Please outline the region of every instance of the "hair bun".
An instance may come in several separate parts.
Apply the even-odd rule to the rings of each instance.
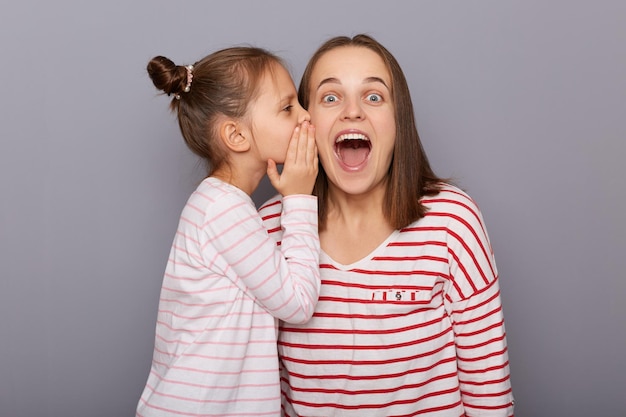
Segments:
[[[147,66],[147,71],[155,87],[160,90],[169,95],[173,94],[177,95],[184,91],[187,84],[187,68],[183,66],[178,66],[171,60],[163,56],[156,56],[150,60]]]

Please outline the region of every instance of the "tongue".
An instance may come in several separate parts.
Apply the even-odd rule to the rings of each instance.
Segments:
[[[369,146],[361,146],[357,143],[351,144],[348,143],[340,147],[339,152],[342,162],[348,166],[355,167],[363,163],[366,159],[369,153]]]

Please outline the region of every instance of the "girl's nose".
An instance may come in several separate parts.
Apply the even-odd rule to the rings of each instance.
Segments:
[[[308,111],[301,107],[299,108],[301,109],[298,121],[300,124],[305,121],[310,121],[311,120],[310,115]]]

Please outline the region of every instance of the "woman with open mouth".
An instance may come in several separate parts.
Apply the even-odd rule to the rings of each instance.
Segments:
[[[435,175],[430,167],[417,132],[409,90],[401,68],[389,51],[368,35],[333,38],[322,45],[310,60],[300,84],[299,97],[316,127],[316,140],[321,164],[315,190],[319,204],[321,294],[312,319],[304,325],[282,323],[279,337],[284,415],[289,416],[513,416],[513,399],[509,374],[508,355],[496,265],[480,211],[465,192]],[[272,199],[260,209],[266,227],[277,241],[281,241],[280,199]]]

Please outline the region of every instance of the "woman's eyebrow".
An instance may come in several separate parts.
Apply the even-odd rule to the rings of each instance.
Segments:
[[[332,77],[324,79],[318,84],[317,90],[319,90],[319,88],[326,84],[332,83],[341,84],[339,80],[339,79]]]
[[[385,81],[382,78],[373,76],[374,77],[368,77],[364,80],[364,84],[368,83],[372,83],[377,82],[383,84],[388,90],[389,88],[389,87]]]
[[[372,76],[373,77],[368,77],[364,79],[363,84],[374,83],[380,83],[384,85],[388,90],[390,88],[389,87],[385,81],[381,78],[380,77]],[[341,84],[340,80],[336,78],[332,77],[328,77],[330,78],[323,79],[318,85],[317,90],[326,84],[333,83],[337,84]]]

